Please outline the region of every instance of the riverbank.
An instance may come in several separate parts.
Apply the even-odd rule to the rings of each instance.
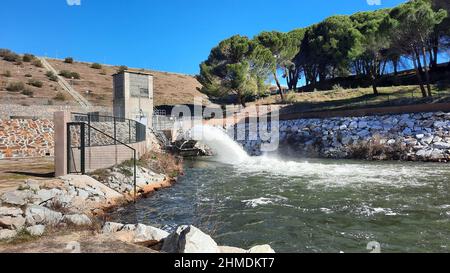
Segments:
[[[299,157],[315,158],[354,159],[422,161],[445,162],[450,161],[450,112],[428,112],[421,113],[356,117],[342,117],[319,119],[307,119],[283,120],[279,122],[279,150],[286,154],[295,155]],[[253,155],[262,155],[261,146],[264,142],[258,136],[258,140],[250,140],[240,141],[246,151]]]
[[[170,233],[152,226],[137,223],[125,224],[106,222],[108,212],[124,206],[134,201],[133,182],[125,176],[131,167],[126,163],[107,169],[99,170],[90,176],[69,175],[46,181],[27,180],[16,189],[8,191],[0,196],[0,252],[70,252],[77,251],[66,247],[60,247],[64,244],[81,244],[82,252],[122,252],[117,247],[134,252],[175,252],[179,253],[206,252],[221,253],[225,252],[254,253],[262,252],[266,253],[274,251],[268,246],[257,246],[247,250],[236,248],[218,246],[211,237],[193,226],[179,226],[177,230]],[[138,162],[137,173],[137,195],[138,199],[144,198],[161,189],[171,187],[177,180],[175,176],[183,173],[181,161],[169,155],[148,154]],[[181,245],[180,240],[184,240]]]

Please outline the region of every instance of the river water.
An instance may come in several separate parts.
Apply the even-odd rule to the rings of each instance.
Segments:
[[[185,173],[172,188],[162,190],[151,196],[116,212],[112,217],[117,221],[132,223],[139,222],[160,227],[170,231],[180,224],[193,224],[211,235],[219,244],[248,248],[258,244],[269,244],[278,252],[367,252],[366,247],[370,241],[380,242],[383,252],[450,252],[450,165],[440,164],[350,161],[340,160],[300,160],[259,157],[232,165],[208,160],[185,161]]]

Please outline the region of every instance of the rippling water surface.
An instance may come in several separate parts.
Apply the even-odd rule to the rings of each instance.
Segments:
[[[193,224],[210,233],[219,244],[248,248],[254,245],[268,243],[278,252],[367,252],[366,247],[370,241],[378,241],[385,252],[450,252],[450,199],[449,190],[450,166],[442,164],[404,163],[379,163],[337,160],[303,161],[292,161],[261,157],[235,166],[206,160],[186,162],[185,174],[174,187],[157,192],[152,196],[113,214],[116,221],[133,223],[137,221],[170,230],[178,224]]]

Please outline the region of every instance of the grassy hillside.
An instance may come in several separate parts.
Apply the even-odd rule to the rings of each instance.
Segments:
[[[68,94],[64,93],[62,88],[48,77],[44,68],[38,67],[31,62],[10,62],[0,58],[0,103],[16,103],[24,105],[71,104],[77,104]],[[113,92],[113,85],[112,76],[120,68],[116,66],[101,65],[101,68],[92,68],[92,63],[76,62],[66,64],[63,60],[49,59],[49,63],[58,71],[64,70],[77,73],[80,77],[79,79],[68,79],[68,82],[81,94],[95,105],[106,106],[112,106]],[[200,85],[193,76],[164,72],[145,70],[154,75],[154,90],[155,106],[159,105],[192,104],[195,96],[199,96],[208,101],[206,96],[200,93],[197,89]],[[35,82],[38,81],[43,85],[38,87],[28,84],[29,81]],[[17,88],[10,88],[16,85],[20,86]],[[62,98],[60,93],[65,94]]]

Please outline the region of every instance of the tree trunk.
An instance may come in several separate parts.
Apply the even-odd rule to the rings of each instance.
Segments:
[[[424,68],[426,80],[426,83],[428,95],[430,97],[432,97],[431,85],[430,84],[430,77],[428,67],[426,52],[426,48],[424,47],[422,47],[423,60],[424,64]]]
[[[419,82],[420,90],[421,88],[422,95],[424,98],[428,96],[427,95],[425,88],[424,89],[421,73],[419,69],[415,52],[413,52],[413,56],[414,55],[412,59],[413,59],[414,68],[416,72],[417,77]]]
[[[283,91],[280,83],[277,76],[276,72],[276,70],[273,74],[277,87],[278,87],[281,99],[284,102],[285,101]]]
[[[397,60],[393,60],[394,74],[396,77],[398,74],[398,61]]]

